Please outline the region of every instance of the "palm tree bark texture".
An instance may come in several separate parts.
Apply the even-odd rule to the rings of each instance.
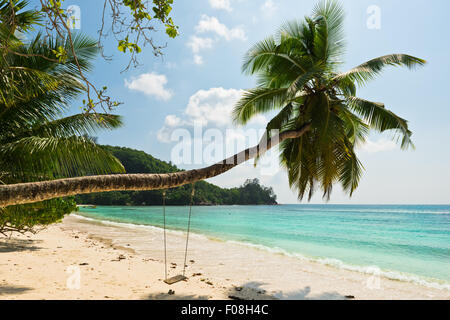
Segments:
[[[286,131],[267,139],[263,138],[258,145],[247,149],[229,158],[208,167],[180,172],[165,174],[122,174],[89,176],[28,183],[5,185],[0,185],[0,207],[38,202],[51,199],[82,194],[113,191],[136,191],[166,189],[172,188],[192,183],[214,177],[220,175],[245,162],[251,159],[259,157],[276,145],[286,140],[298,138],[305,134],[310,129],[311,124],[307,123],[298,130]]]

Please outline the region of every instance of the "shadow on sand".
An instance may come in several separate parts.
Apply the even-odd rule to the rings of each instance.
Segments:
[[[0,239],[0,253],[9,253],[13,252],[30,251],[36,251],[41,249],[41,247],[36,246],[36,244],[42,242],[40,241],[33,240],[11,239]]]
[[[266,283],[258,282],[248,282],[238,286],[233,286],[226,289],[225,288],[224,297],[233,300],[350,300],[347,297],[336,292],[326,292],[316,295],[311,295],[311,288],[308,286],[300,290],[283,292],[282,291],[269,293],[261,287]],[[211,297],[206,296],[192,295],[180,295],[176,294],[171,295],[167,293],[161,293],[148,295],[143,299],[156,300],[207,300]]]
[[[208,296],[190,295],[178,295],[176,294],[170,295],[166,293],[161,293],[157,294],[151,294],[145,297],[144,298],[144,299],[149,300],[208,300],[209,298]]]
[[[22,287],[7,285],[0,285],[0,298],[5,296],[8,295],[14,295],[21,294],[28,291],[32,290],[34,289],[26,287]]]
[[[294,291],[289,291],[283,292],[283,291],[267,293],[262,287],[266,283],[258,282],[249,282],[237,287],[233,287],[228,290],[228,298],[236,300],[271,300],[275,299],[288,300],[348,300],[349,298],[337,292],[325,292],[318,295],[311,295],[311,288],[308,286],[302,289]]]

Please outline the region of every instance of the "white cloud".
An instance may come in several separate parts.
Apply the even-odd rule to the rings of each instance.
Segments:
[[[273,17],[278,9],[277,5],[275,4],[273,0],[266,0],[260,7],[260,11],[262,12],[262,16],[267,19],[269,19]]]
[[[165,143],[170,143],[171,141],[171,135],[174,128],[179,127],[185,125],[185,121],[175,115],[168,115],[167,117],[166,115],[164,126],[157,133],[157,137],[158,141]]]
[[[365,143],[358,148],[360,150],[364,152],[373,154],[374,153],[389,151],[393,150],[397,148],[397,146],[395,142],[391,140],[383,139],[376,141],[372,141],[368,139],[367,139],[366,143]]]
[[[232,11],[230,0],[209,0],[209,2],[212,8],[217,9],[221,9],[230,12]]]
[[[203,57],[199,55],[194,55],[194,63],[198,65],[202,65],[203,63]]]
[[[187,45],[191,50],[193,54],[193,63],[199,65],[203,64],[203,58],[201,54],[200,54],[202,50],[209,49],[213,47],[214,43],[216,43],[221,39],[225,39],[226,41],[230,41],[236,39],[243,40],[243,41],[247,40],[245,32],[241,27],[229,28],[224,24],[223,24],[215,17],[210,17],[206,15],[202,15],[201,18],[195,28],[196,34],[212,33],[216,35],[214,39],[207,37],[201,37],[197,35],[194,35],[189,38]]]
[[[273,0],[267,0],[261,5],[260,9],[264,12],[269,14],[276,10],[277,10],[277,6],[275,4]]]
[[[200,124],[205,127],[212,127],[225,129],[234,127],[232,120],[232,111],[235,104],[241,97],[244,91],[237,89],[225,89],[220,87],[218,88],[212,88],[208,90],[200,90],[191,96],[185,109],[183,119],[174,115],[167,116],[163,127],[158,133],[158,139],[162,142],[169,142],[169,137],[174,128],[183,126],[192,127],[195,123]],[[248,125],[263,127],[267,124],[267,119],[262,115],[257,115]]]
[[[202,49],[207,49],[212,48],[213,43],[213,39],[209,38],[203,38],[195,36],[191,36],[187,44],[187,46],[191,48],[191,49],[194,54],[198,54]]]
[[[205,49],[209,49],[213,47],[214,40],[210,38],[206,38],[194,36],[191,36],[187,44],[187,46],[191,48],[191,50],[194,55],[194,63],[198,65],[204,64],[203,63],[203,59],[201,55],[199,54],[201,50]]]
[[[166,127],[162,127],[157,133],[157,139],[159,142],[166,143],[170,143],[171,141],[171,135],[172,131],[171,128]]]
[[[234,105],[242,95],[242,90],[218,88],[212,88],[208,90],[200,90],[190,97],[185,113],[192,121],[201,123],[205,126],[209,124],[215,125],[221,127],[231,124],[231,112]]]
[[[216,17],[210,17],[206,15],[203,15],[195,28],[197,33],[201,33],[212,32],[225,39],[229,41],[234,39],[247,40],[245,32],[241,27],[237,27],[230,29],[226,25],[221,23]]]
[[[165,120],[165,124],[170,127],[176,127],[181,125],[182,123],[182,119],[181,119],[175,115],[168,115]]]
[[[190,97],[189,102],[186,108],[185,113],[191,121],[200,123],[206,126],[211,125],[220,127],[233,126],[232,119],[232,111],[235,104],[241,97],[244,91],[236,89],[225,89],[220,87],[218,88],[212,88],[208,90],[200,90]],[[264,125],[268,122],[265,117],[261,115],[258,115],[251,121],[250,125]]]
[[[142,74],[137,77],[133,77],[130,81],[125,78],[125,85],[128,89],[138,91],[143,93],[149,96],[152,96],[160,100],[168,101],[172,97],[173,93],[169,90],[165,88],[168,81],[165,75],[161,75],[153,72],[149,73]]]

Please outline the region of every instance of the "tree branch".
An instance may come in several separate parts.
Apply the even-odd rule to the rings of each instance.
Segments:
[[[27,183],[8,185],[0,185],[0,207],[22,204],[38,202],[55,198],[91,193],[114,191],[135,191],[152,190],[173,188],[203,180],[217,176],[226,172],[250,159],[259,157],[276,145],[288,139],[294,139],[300,137],[310,130],[311,124],[307,123],[298,130],[294,131],[286,131],[269,139],[266,144],[265,138],[256,146],[245,150],[233,156],[215,164],[205,168],[165,174],[123,174],[80,177],[38,182]]]

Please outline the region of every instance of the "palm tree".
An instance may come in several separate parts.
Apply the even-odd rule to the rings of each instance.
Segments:
[[[119,115],[84,113],[62,117],[68,110],[69,105],[84,89],[77,68],[87,71],[91,69],[91,61],[96,55],[98,51],[96,42],[80,35],[72,38],[78,62],[69,53],[62,63],[54,55],[61,47],[68,49],[70,44],[68,40],[64,42],[49,38],[45,39],[39,34],[26,44],[8,35],[9,50],[2,51],[0,61],[0,184],[8,185],[21,182],[47,180],[82,175],[96,174],[123,173],[124,169],[119,160],[97,145],[89,136],[100,129],[111,129],[119,127],[122,123]],[[66,202],[60,199],[56,199],[42,203],[25,206],[12,206],[0,211],[0,233],[8,231],[31,231],[34,224],[47,224],[51,222],[74,209],[74,202]],[[27,215],[34,218],[26,219]]]
[[[329,199],[334,184],[339,181],[345,190],[351,195],[357,187],[362,173],[362,166],[355,153],[355,146],[364,142],[370,129],[381,132],[392,131],[395,137],[401,137],[401,147],[405,149],[412,146],[411,133],[405,120],[385,108],[383,104],[362,99],[356,96],[356,88],[375,78],[386,66],[405,66],[409,68],[425,64],[424,60],[404,54],[391,54],[368,61],[344,73],[339,72],[345,45],[343,34],[344,13],[341,5],[334,1],[323,1],[315,7],[312,16],[302,21],[292,21],[282,26],[275,36],[270,37],[258,43],[246,54],[242,72],[258,76],[258,88],[247,91],[234,110],[234,121],[239,124],[245,124],[256,115],[276,110],[278,114],[267,124],[268,134],[272,130],[295,130],[306,124],[311,124],[311,128],[304,136],[283,142],[280,146],[281,151],[280,162],[287,169],[290,186],[298,191],[298,199],[303,199],[306,193],[311,198],[316,188],[321,187],[325,198]]]
[[[256,159],[279,142],[281,150],[281,163],[287,170],[291,187],[297,189],[299,197],[312,196],[316,186],[320,185],[326,198],[330,196],[333,184],[339,181],[350,196],[357,187],[363,169],[355,153],[355,146],[363,142],[370,129],[384,132],[389,130],[394,133],[394,137],[401,138],[401,147],[405,149],[412,146],[410,130],[406,121],[385,108],[383,104],[372,102],[356,97],[356,85],[363,85],[377,76],[386,66],[405,66],[409,68],[422,65],[426,61],[404,54],[394,54],[373,59],[344,73],[337,72],[344,47],[342,24],[344,17],[342,7],[334,1],[324,1],[316,6],[312,15],[303,21],[289,23],[283,26],[277,34],[257,44],[246,55],[243,69],[246,73],[259,75],[259,83],[256,89],[248,90],[234,109],[234,120],[240,124],[246,124],[254,115],[276,110],[280,111],[267,125],[267,141],[207,168],[167,174],[111,175],[84,177],[6,186],[0,186],[0,206],[22,203],[29,203],[66,195],[119,190],[149,190],[171,188],[217,176],[252,158]],[[272,129],[278,129],[277,136],[271,136]]]
[[[72,100],[80,94],[84,88],[78,76],[74,59],[69,55],[63,64],[48,58],[54,56],[54,51],[61,47],[69,46],[68,41],[62,43],[58,40],[49,39],[43,40],[39,34],[27,44],[15,47],[14,52],[2,56],[0,62],[1,77],[0,82],[1,93],[0,108],[0,180],[5,183],[42,180],[98,173],[124,172],[123,166],[117,159],[94,143],[89,136],[99,129],[111,129],[119,127],[122,123],[119,116],[108,114],[81,113],[62,118]],[[97,53],[97,43],[78,34],[73,40],[78,58],[78,64],[86,71],[92,67],[90,62]]]

